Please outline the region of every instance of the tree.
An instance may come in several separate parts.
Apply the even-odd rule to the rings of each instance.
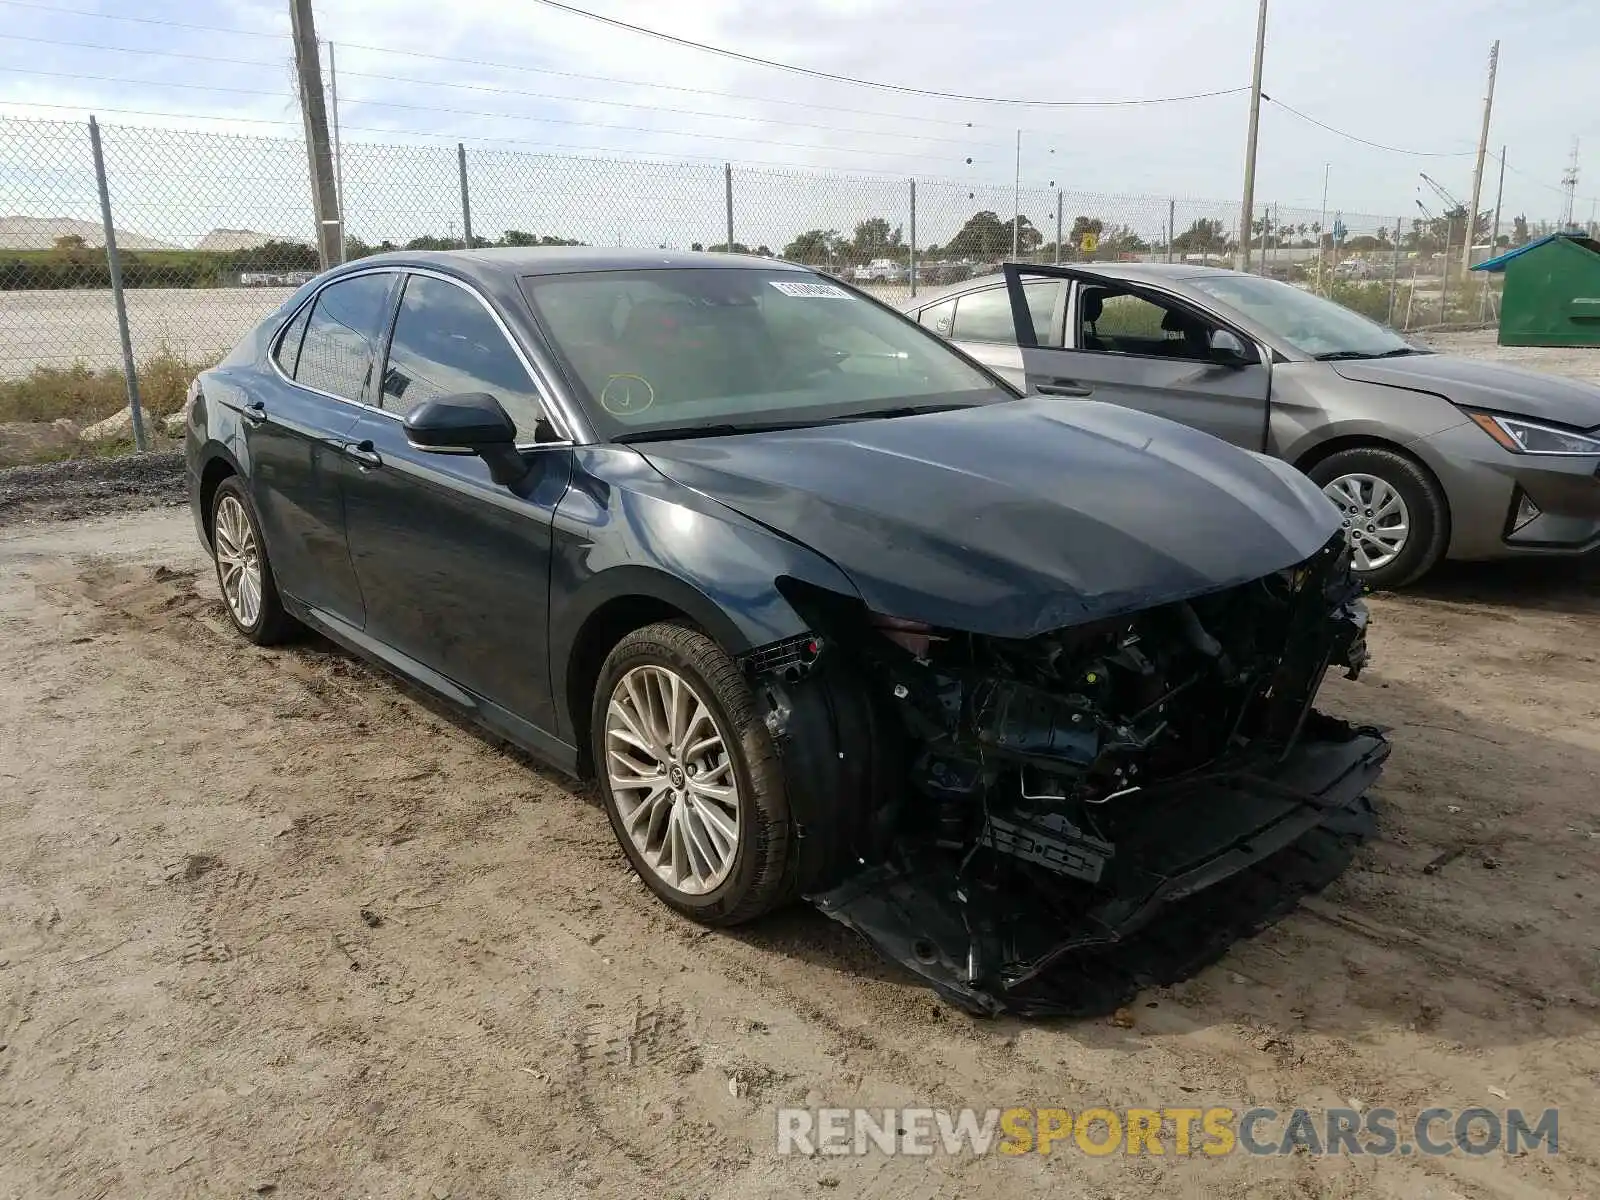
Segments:
[[[1513,218],[1513,230],[1511,236],[1511,246],[1518,247],[1527,244],[1530,239],[1528,223],[1525,215],[1519,215]]]
[[[84,250],[88,248],[86,241],[80,234],[68,234],[55,238],[54,247],[57,251],[68,252]]]
[[[1173,238],[1173,250],[1179,254],[1199,253],[1219,253],[1226,250],[1228,244],[1221,220],[1198,218],[1188,228]]]
[[[1147,253],[1151,247],[1131,226],[1117,225],[1098,233],[1100,254],[1125,255]]]
[[[985,210],[973,215],[942,249],[943,255],[984,259],[1000,258],[1011,254],[1013,240],[1013,228],[1011,220],[1003,221],[992,211]],[[1043,236],[1025,216],[1018,220],[1018,248],[1024,252],[1030,252],[1043,244]]]
[[[876,258],[892,258],[905,256],[906,250],[903,240],[902,228],[898,227],[891,229],[886,219],[879,216],[860,221],[855,227],[854,236],[848,248],[849,252],[854,258],[864,262]]]
[[[742,243],[735,242],[730,245],[726,243],[714,244],[706,247],[707,251],[717,253],[752,254],[751,248]]]
[[[1098,240],[1104,229],[1104,221],[1100,218],[1080,215],[1074,218],[1068,237],[1068,247],[1075,248],[1081,248],[1085,238],[1092,235]]]
[[[814,229],[801,233],[783,248],[782,257],[788,260],[814,265],[828,264],[842,252],[841,237],[838,231]]]

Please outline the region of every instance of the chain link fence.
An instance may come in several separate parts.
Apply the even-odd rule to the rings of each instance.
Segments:
[[[391,249],[505,245],[578,244],[745,251],[801,261],[871,289],[891,302],[988,272],[1004,261],[1066,262],[1128,260],[1233,265],[1240,246],[1237,204],[1170,197],[1105,195],[1073,188],[1040,188],[753,167],[588,158],[449,146],[345,142],[335,165],[347,258]],[[101,126],[105,176],[119,255],[132,355],[147,408],[155,421],[180,406],[187,381],[319,270],[307,155],[301,139],[212,134],[178,129]],[[81,423],[116,414],[128,400],[88,125],[0,117],[0,423],[68,418]],[[1459,248],[1438,247],[1420,223],[1379,215],[1282,207],[1261,203],[1251,233],[1251,269],[1312,289],[1400,328],[1493,319],[1493,301],[1473,275],[1471,292],[1461,281]]]

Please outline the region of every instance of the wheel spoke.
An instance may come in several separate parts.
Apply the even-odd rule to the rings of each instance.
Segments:
[[[697,815],[713,838],[722,854],[731,853],[737,843],[737,825],[732,816],[715,805],[709,803],[696,792],[691,791],[690,799]]]

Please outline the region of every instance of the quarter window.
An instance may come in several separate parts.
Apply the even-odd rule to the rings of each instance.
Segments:
[[[361,402],[375,355],[376,345],[387,310],[386,302],[393,279],[392,273],[369,273],[338,281],[321,290],[309,315],[293,377],[301,384],[352,401]]]
[[[277,362],[283,371],[292,378],[295,373],[303,336],[309,320],[311,305],[305,305],[289,322],[280,338],[275,355]]]
[[[475,296],[460,286],[428,276],[409,276],[396,321],[383,380],[382,407],[403,415],[427,399],[462,393],[488,393],[495,397],[515,422],[520,440],[534,442],[542,409],[530,376],[492,316]]]

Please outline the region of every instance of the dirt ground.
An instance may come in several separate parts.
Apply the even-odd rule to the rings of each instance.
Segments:
[[[839,1195],[889,1197],[1575,1197],[1600,1195],[1600,1148],[1589,1122],[1600,1081],[1600,574],[1571,568],[1450,570],[1410,595],[1375,600],[1374,669],[1324,692],[1331,711],[1392,726],[1395,752],[1380,789],[1381,835],[1333,887],[1188,982],[1140,995],[1128,1029],[1109,1021],[974,1021],[948,1008],[841,928],[802,907],[736,933],[708,933],[668,913],[630,874],[592,797],[447,720],[388,679],[320,641],[264,652],[233,636],[185,511],[153,510],[115,518],[14,527],[0,534],[0,1185],[2,1196],[773,1197]],[[1561,1154],[1467,1158],[1090,1158],[1072,1149],[1045,1157],[809,1158],[775,1154],[778,1105],[1157,1105],[1562,1107]]]

